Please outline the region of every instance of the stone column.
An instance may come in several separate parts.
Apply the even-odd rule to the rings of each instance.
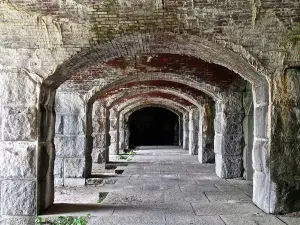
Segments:
[[[243,177],[247,180],[252,180],[253,178],[252,154],[254,135],[253,130],[254,132],[254,117],[253,112],[254,108],[253,105],[253,101],[252,88],[250,83],[248,83],[246,87],[246,91],[243,94],[243,106],[245,113],[245,117],[243,121],[243,128],[245,145],[243,151],[243,162],[244,170]]]
[[[52,130],[53,126],[48,126],[48,130],[42,136],[42,143],[38,146],[38,116],[37,111],[38,99],[40,87],[39,83],[28,77],[26,73],[18,72],[1,71],[0,68],[0,160],[0,187],[1,196],[0,205],[1,209],[0,214],[2,224],[34,224],[34,219],[36,212],[37,176],[45,185],[47,181],[53,180],[53,174],[49,171],[53,170],[53,164],[49,164],[50,159],[53,163],[54,155],[53,146],[50,141],[53,134]],[[49,125],[54,121],[53,114],[53,108],[54,96],[52,93],[49,101],[48,97],[45,101],[51,102],[48,108],[44,109],[49,117],[43,119],[43,123]],[[48,158],[41,157],[41,159],[48,160],[44,165],[44,170],[37,174],[36,167],[38,152],[48,153]],[[53,190],[49,190],[49,196],[41,195],[43,207],[47,207],[53,203],[54,194]]]
[[[112,108],[111,110],[110,108],[109,125],[110,144],[109,147],[109,161],[114,160],[116,159],[118,154],[119,154],[118,137],[118,135],[117,135],[119,123],[118,118],[118,112],[115,110],[117,109]]]
[[[198,108],[194,108],[189,111],[189,154],[192,155],[197,155],[198,153],[198,141],[199,123],[199,112]]]
[[[119,130],[118,134],[119,146],[119,151],[124,151],[125,147],[125,126],[124,121],[125,123],[125,117],[123,113],[120,113],[119,116]]]
[[[97,172],[97,173],[102,171],[105,170],[106,155],[106,110],[105,106],[98,101],[95,101],[93,105],[92,117],[92,121],[93,133],[92,132],[93,139],[93,149],[92,153],[93,169],[93,173]]]
[[[243,149],[244,145],[243,126],[244,113],[243,109],[242,100],[242,93],[227,93],[223,100],[216,102],[216,114],[214,128],[215,126],[215,138],[214,143],[216,167],[216,173],[219,177],[224,178],[232,178],[241,177],[243,173]]]
[[[182,115],[181,113],[178,117],[179,127],[178,136],[179,134],[178,143],[179,147],[182,147],[183,142],[182,137],[183,139],[183,123],[182,125],[183,121]]]
[[[128,116],[125,116],[124,125],[124,130],[125,134],[124,139],[125,145],[125,149],[129,149],[129,143],[130,133],[128,121]]]
[[[284,213],[300,211],[300,157],[300,67],[287,68],[282,74],[275,76],[273,82],[271,112],[271,132],[270,149],[266,148],[268,142],[266,142],[267,132],[266,134],[267,121],[265,117],[269,106],[258,95],[255,99],[256,103],[254,108],[255,124],[254,134],[255,136],[255,147],[260,147],[254,151],[253,156],[256,162],[254,168],[255,169],[254,178],[259,179],[264,183],[269,179],[268,173],[270,173],[270,177],[273,183],[269,186],[271,191],[269,201],[274,204],[269,207],[271,212],[280,212]],[[254,194],[255,201],[264,195],[258,190]],[[261,198],[259,204],[265,204],[268,199]],[[270,151],[270,157],[267,158],[268,150]],[[270,171],[268,171],[268,162],[270,166]]]
[[[85,185],[86,154],[85,156],[86,148],[86,138],[85,134],[86,128],[86,104],[84,100],[84,96],[82,94],[73,92],[57,92],[56,96],[55,105],[56,114],[55,135],[54,141],[56,150],[55,167],[55,184],[58,185],[72,186]]]
[[[213,103],[203,103],[200,108],[199,123],[198,150],[198,159],[200,163],[214,163],[215,161],[214,146],[214,131],[213,127],[214,115],[212,104]]]
[[[189,148],[189,115],[188,113],[184,113],[183,116],[182,127],[183,125],[183,148],[184,150],[188,150]]]

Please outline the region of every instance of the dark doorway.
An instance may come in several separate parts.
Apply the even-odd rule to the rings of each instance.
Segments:
[[[129,120],[129,128],[130,132],[129,143],[131,149],[137,146],[170,145],[179,145],[179,117],[174,113],[166,109],[157,107],[147,107],[137,111],[130,115]]]

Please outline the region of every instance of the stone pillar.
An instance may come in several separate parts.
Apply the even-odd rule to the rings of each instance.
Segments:
[[[53,174],[49,171],[53,170],[53,166],[49,162],[50,159],[53,163],[54,155],[53,146],[49,140],[53,134],[52,130],[53,126],[48,126],[47,134],[46,131],[42,137],[43,144],[38,145],[38,121],[37,107],[38,103],[37,96],[39,96],[40,85],[25,73],[19,71],[17,72],[2,71],[0,70],[0,151],[0,190],[1,194],[0,205],[0,216],[2,224],[34,224],[34,218],[36,213],[37,177],[44,184],[49,181],[53,180]],[[54,121],[53,110],[54,95],[51,92],[51,97],[44,100],[51,102],[49,107],[45,111],[51,111],[46,115],[50,115],[42,123],[49,124]],[[36,163],[39,156],[38,152],[48,153],[48,158],[40,157],[48,161],[43,165],[45,169],[37,174],[36,169]],[[43,207],[47,207],[53,203],[54,193],[50,188],[48,196],[42,195]],[[41,164],[38,164],[39,168],[41,168]]]
[[[86,128],[86,105],[83,94],[71,92],[57,92],[55,103],[56,118],[55,131],[55,136],[54,140],[56,152],[55,163],[55,184],[58,185],[72,186],[85,185],[86,154],[85,156],[86,148],[86,138],[85,134]]]
[[[119,151],[124,151],[125,147],[125,126],[124,121],[125,123],[125,118],[124,114],[120,113],[119,116],[119,130],[118,134],[119,146]]]
[[[200,163],[214,163],[215,161],[214,144],[214,128],[213,130],[214,113],[212,105],[212,103],[203,103],[200,109],[199,121],[199,125],[198,148],[198,159]]]
[[[253,101],[252,88],[250,83],[247,83],[246,90],[243,94],[243,106],[245,113],[245,117],[243,121],[244,138],[245,144],[243,151],[243,162],[244,170],[243,177],[247,180],[252,180],[253,178],[252,154],[254,135],[253,130],[254,132],[254,120],[253,109],[254,109],[253,105]]]
[[[104,170],[105,170],[106,155],[106,108],[99,101],[95,101],[93,105],[92,116],[92,120],[93,134],[92,132],[93,140],[93,149],[92,153],[93,169],[93,173],[98,173]]]
[[[216,174],[222,178],[234,178],[241,177],[243,173],[243,149],[244,145],[243,126],[244,113],[243,109],[242,100],[242,93],[230,93],[225,95],[224,99],[216,102],[215,131],[214,150],[215,148]]]
[[[255,147],[260,147],[254,151],[253,156],[256,162],[255,167],[254,179],[258,178],[265,182],[271,178],[273,183],[270,186],[269,201],[273,204],[269,206],[271,212],[276,212],[286,213],[300,211],[300,133],[300,67],[287,68],[284,73],[276,76],[273,81],[271,112],[271,125],[270,150],[266,147],[268,142],[265,142],[267,133],[266,132],[267,122],[265,116],[268,109],[268,105],[257,97],[254,109],[255,123],[254,136],[255,134]],[[254,194],[255,201],[261,199],[257,203],[264,206],[267,200],[258,190]],[[268,149],[270,152],[270,157],[267,157]],[[270,171],[268,171],[268,162],[270,166]],[[270,173],[269,179],[268,173]]]
[[[198,108],[194,108],[189,111],[189,154],[192,155],[197,155],[198,153],[198,141],[199,123],[199,112]]]
[[[183,148],[184,150],[188,150],[189,148],[189,115],[188,113],[184,113],[183,116],[182,124],[183,130]]]
[[[179,134],[178,143],[179,147],[182,147],[183,142],[182,137],[183,139],[183,129],[182,125],[183,126],[182,122],[183,120],[182,115],[181,113],[178,117],[179,127],[178,136]]]
[[[118,135],[117,135],[119,123],[118,118],[118,112],[115,110],[117,109],[112,108],[111,110],[110,108],[109,125],[110,144],[109,147],[109,161],[114,160],[116,159],[118,154],[119,154],[118,137]]]
[[[128,120],[128,116],[125,116],[124,125],[124,129],[125,135],[124,137],[125,149],[129,149],[130,132],[129,127]]]

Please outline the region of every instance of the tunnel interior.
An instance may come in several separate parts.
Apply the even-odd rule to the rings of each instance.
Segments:
[[[164,108],[156,107],[146,107],[135,112],[131,114],[128,121],[129,125],[129,130],[130,134],[129,139],[129,147],[132,148],[139,146],[144,146],[167,145],[179,145],[179,116],[173,112]]]

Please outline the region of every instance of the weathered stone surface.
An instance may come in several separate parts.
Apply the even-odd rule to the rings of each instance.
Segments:
[[[81,178],[84,176],[85,168],[85,159],[83,158],[66,158],[64,161],[64,174],[65,178]]]
[[[254,123],[255,123],[254,130],[254,136],[257,137],[262,138],[266,138],[267,136],[267,128],[266,130],[268,119],[267,121],[268,111],[268,106],[262,106],[260,107],[255,107],[254,110],[254,114],[255,118]]]
[[[32,143],[12,143],[14,142],[8,143],[6,142],[5,144],[0,142],[0,177],[19,178],[34,178],[36,175],[36,146]]]
[[[198,145],[199,119],[199,112],[198,108],[196,109],[192,109],[189,113],[189,154],[192,155],[197,155],[198,153]]]
[[[35,105],[37,101],[36,96],[37,98],[37,86],[35,81],[29,77],[30,76],[24,73],[26,72],[2,72],[0,69],[0,87],[1,85],[0,94],[1,98],[0,99],[0,104],[3,105],[8,105],[6,104],[15,105],[19,105],[21,104],[34,106]]]
[[[78,114],[84,114],[85,110],[85,103],[84,98],[82,95],[82,94],[75,92],[57,92],[56,96],[55,105],[55,109],[57,113],[65,113],[69,114],[73,113]]]
[[[105,147],[106,140],[106,136],[105,133],[100,133],[102,134],[96,133],[94,134],[93,135],[93,147],[96,148],[101,148]]]
[[[270,176],[267,174],[263,174],[265,173],[255,171],[253,177],[253,200],[256,205],[262,209],[267,213],[274,212],[275,209],[275,204],[273,204],[277,201],[276,190],[276,185],[272,182],[270,180]],[[270,206],[274,207],[274,208],[270,208]]]
[[[31,225],[35,224],[35,216],[23,216],[25,217],[21,216],[23,217],[9,217],[3,218],[1,219],[0,217],[0,225]]]
[[[64,159],[65,158],[61,158],[57,157],[55,158],[54,169],[54,177],[57,178],[62,178],[63,176],[63,170],[64,172],[63,168],[64,164],[63,165]]]
[[[36,183],[33,181],[20,180],[16,181],[10,180],[6,180],[1,183],[1,211],[3,215],[13,215],[17,216],[26,215],[34,215],[35,211],[36,187]]]
[[[214,144],[215,148],[215,153],[229,156],[241,156],[243,151],[244,141],[243,136],[241,135],[236,136],[230,135],[223,135],[223,136],[216,134],[215,137]]]
[[[26,107],[18,106],[20,107],[9,107],[7,106],[2,109],[3,117],[2,123],[3,129],[2,135],[4,141],[34,141],[36,137],[36,128],[37,130],[36,124],[37,116],[36,112],[36,108]]]
[[[232,178],[241,177],[242,176],[243,168],[243,161],[241,157],[229,156],[224,156],[217,154],[215,155],[216,167],[216,173],[219,177],[224,178],[228,178],[228,179]]]
[[[56,134],[73,135],[77,135],[84,134],[85,132],[85,123],[86,125],[85,117],[81,115],[72,114],[66,115],[68,114],[65,114],[61,115],[57,115],[56,118],[57,118],[55,126],[55,130]]]
[[[268,162],[269,162],[268,149],[267,150],[268,145],[268,141],[266,140],[254,140],[253,155],[252,154],[253,162],[253,169],[259,172],[263,172],[265,174],[269,173]]]
[[[54,141],[56,148],[56,153],[57,157],[83,157],[85,153],[85,142],[86,138],[83,136],[60,136],[56,135],[54,139]]]
[[[99,148],[101,149],[95,148],[94,147],[92,154],[92,161],[95,163],[101,163],[105,162],[105,155],[106,153],[105,148]]]

